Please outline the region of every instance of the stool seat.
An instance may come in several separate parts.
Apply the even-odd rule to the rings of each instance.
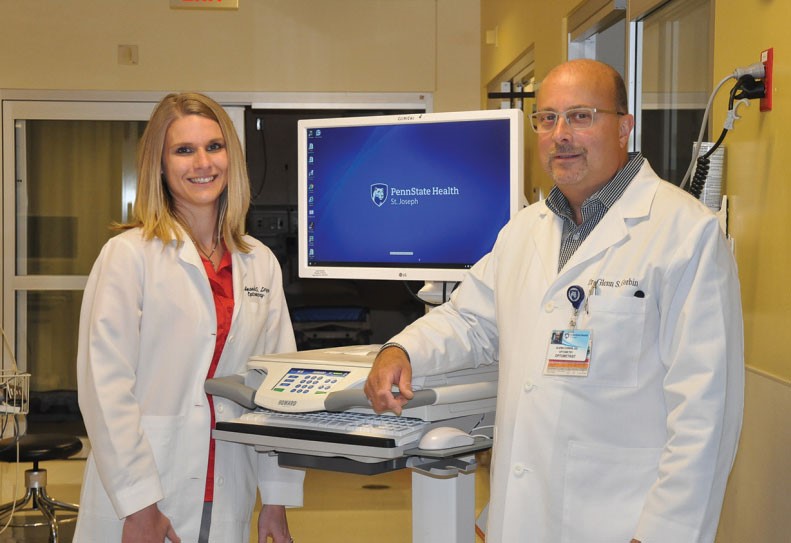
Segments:
[[[22,498],[0,505],[0,525],[7,523],[13,526],[35,526],[46,525],[49,529],[49,543],[59,543],[59,520],[56,515],[57,511],[77,512],[79,508],[77,504],[62,502],[48,495],[46,490],[47,471],[38,467],[40,461],[67,459],[82,449],[82,442],[78,437],[65,434],[30,434],[16,438],[12,437],[0,440],[0,461],[13,463],[17,461],[33,463],[33,468],[25,471],[25,481],[26,493]],[[22,512],[38,511],[44,522],[26,522],[18,523],[7,517]]]
[[[74,455],[82,449],[82,442],[78,437],[65,434],[30,434],[19,437],[19,461],[36,463],[40,461],[66,459]],[[0,461],[9,462],[17,462],[17,448],[14,442],[16,438],[7,438],[0,441]]]

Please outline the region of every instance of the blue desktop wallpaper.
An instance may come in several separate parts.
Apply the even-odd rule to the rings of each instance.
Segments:
[[[510,162],[509,121],[502,119],[473,121],[334,127],[311,130],[307,138],[308,230],[309,263],[314,266],[326,264],[437,267],[469,267],[490,250],[500,229],[509,219]]]

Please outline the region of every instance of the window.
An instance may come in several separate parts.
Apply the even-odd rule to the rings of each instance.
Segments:
[[[676,184],[680,183],[692,158],[693,142],[697,139],[709,94],[712,75],[712,57],[710,41],[711,0],[675,0],[665,3],[633,23],[634,34],[635,106],[637,113],[635,135],[636,144],[660,176]]]
[[[31,374],[31,391],[76,390],[75,368],[78,320],[83,289],[92,265],[101,247],[112,234],[109,228],[111,222],[128,220],[135,194],[135,165],[136,147],[154,103],[100,103],[8,100],[3,102],[4,143],[3,156],[15,158],[3,162],[3,188],[5,201],[14,203],[14,208],[3,214],[3,254],[14,256],[3,261],[3,324],[9,338],[13,338],[18,365]]]
[[[500,93],[531,93],[535,91],[534,57],[532,47],[523,53],[504,70],[489,82],[487,86],[487,93],[489,97],[487,103],[487,109],[494,109],[513,108],[525,110],[526,100],[530,101],[531,105],[526,106],[529,114],[532,109],[532,99],[516,97],[512,98],[492,98]]]
[[[102,246],[113,234],[108,225],[129,220],[136,191],[135,163],[138,142],[153,108],[163,93],[112,93],[24,91],[2,91],[2,186],[4,207],[0,209],[2,229],[2,325],[12,345],[20,370],[30,373],[31,413],[34,393],[59,390],[76,391],[75,366],[80,305],[88,274]],[[431,95],[403,93],[318,95],[313,93],[267,94],[245,94],[225,93],[214,96],[220,103],[249,104],[258,97],[262,106],[280,110],[284,107],[325,109],[328,117],[339,108],[399,110],[425,110],[430,108]],[[244,105],[225,107],[245,145]],[[10,367],[7,353],[3,350],[3,368]]]
[[[587,0],[574,9],[566,18],[566,24],[568,32],[568,59],[586,58],[602,61],[614,67],[621,75],[625,77],[627,43],[626,20],[626,0]]]
[[[533,94],[536,89],[534,57],[533,47],[531,45],[503,70],[487,84],[487,109],[494,109],[513,108],[520,109],[529,114],[534,110],[535,100]],[[538,185],[533,186],[529,176],[525,173],[525,189],[528,200],[534,202],[539,200],[544,196]],[[525,158],[530,157],[530,138],[525,137]],[[504,98],[497,96],[504,93],[508,94],[513,93],[517,97]],[[525,125],[525,130],[531,132],[530,128]],[[529,160],[525,160],[526,165]]]

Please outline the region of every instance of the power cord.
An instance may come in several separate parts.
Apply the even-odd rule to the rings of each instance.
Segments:
[[[4,414],[0,415],[0,436],[4,436],[8,428],[9,419],[13,423],[12,440],[4,450],[15,446],[16,452],[14,479],[12,487],[12,497],[13,503],[5,523],[0,528],[0,534],[4,533],[9,527],[16,509],[16,499],[20,477],[20,458],[19,441],[21,434],[19,420],[21,413],[26,412],[24,402],[27,395],[17,383],[17,378],[21,377],[10,343],[2,327],[0,325],[0,335],[2,333],[3,345],[8,351],[11,363],[11,371],[7,372],[3,366],[0,373],[2,389],[0,391],[4,397],[0,399],[0,404],[5,404],[9,411]],[[15,413],[12,407],[18,407],[20,415]],[[2,357],[2,352],[0,352],[0,360]]]
[[[738,78],[737,82],[732,88],[730,92],[727,114],[723,129],[714,145],[703,155],[696,158],[697,167],[688,191],[692,195],[698,199],[701,195],[708,176],[710,160],[711,156],[723,142],[729,131],[733,129],[735,121],[740,118],[737,114],[737,108],[740,103],[750,104],[748,100],[763,97],[765,90],[763,83],[758,81],[750,74],[745,74]],[[699,154],[699,145],[696,145],[694,157]]]
[[[756,63],[748,66],[736,68],[733,73],[722,79],[711,94],[704,113],[697,141],[694,146],[692,159],[679,186],[684,189],[689,181],[693,170],[697,163],[696,177],[698,178],[687,191],[699,198],[708,173],[709,158],[724,139],[727,132],[733,128],[733,124],[738,117],[735,110],[734,101],[742,102],[750,99],[761,98],[765,92],[763,81],[756,81],[765,77],[765,66],[761,63]],[[699,157],[700,150],[714,98],[725,84],[732,79],[737,79],[736,85],[732,88],[729,103],[729,108],[724,129],[714,146],[703,157]],[[742,94],[737,96],[735,93],[742,89]]]

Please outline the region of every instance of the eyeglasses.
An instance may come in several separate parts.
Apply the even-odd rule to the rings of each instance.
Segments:
[[[560,117],[562,116],[569,127],[574,130],[590,128],[593,124],[597,113],[615,114],[621,116],[626,114],[621,112],[596,108],[573,108],[563,112],[545,111],[540,111],[533,113],[529,116],[531,121],[531,126],[536,133],[544,133],[553,131],[557,124]]]

